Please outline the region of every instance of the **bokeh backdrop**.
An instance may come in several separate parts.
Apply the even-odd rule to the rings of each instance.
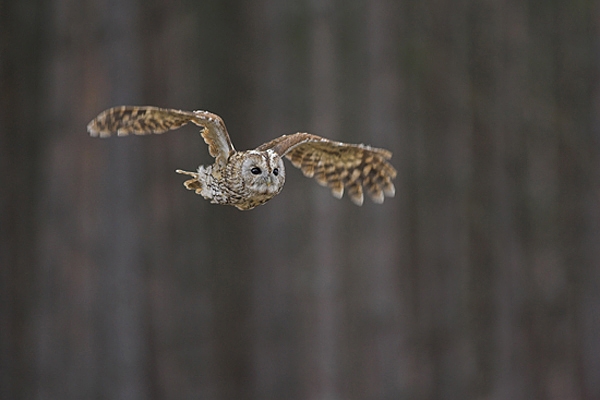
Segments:
[[[597,1],[475,0],[3,0],[0,5],[0,399],[511,399],[600,399],[600,7]],[[363,207],[336,198],[288,164],[286,189],[272,201],[250,212],[211,204],[184,189],[176,168],[191,170],[211,160],[195,126],[156,136],[97,139],[88,137],[85,124],[105,108],[124,104],[208,110],[223,116],[237,149],[251,148],[282,134],[306,131],[338,140],[390,148],[398,172],[396,197],[378,206],[366,199]]]

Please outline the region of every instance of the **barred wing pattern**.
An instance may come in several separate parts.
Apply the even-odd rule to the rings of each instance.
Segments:
[[[91,136],[108,137],[115,133],[119,136],[123,136],[131,134],[142,135],[154,133],[159,134],[182,127],[190,122],[202,127],[202,136],[209,148],[210,155],[215,158],[218,165],[222,167],[226,164],[228,157],[235,152],[224,123],[220,117],[207,111],[197,111],[193,112],[147,106],[121,106],[108,109],[101,113],[87,125],[87,129]]]
[[[315,178],[319,184],[329,187],[336,198],[342,198],[345,188],[352,202],[358,205],[362,205],[364,199],[363,188],[375,203],[382,203],[385,197],[393,197],[395,193],[395,188],[392,181],[396,176],[397,172],[387,160],[391,158],[392,153],[384,149],[375,148],[361,144],[356,145],[333,141],[314,135],[306,133],[298,133],[279,137],[258,147],[257,150],[263,150],[272,149],[280,155],[289,159],[295,167],[300,168],[306,177]]]

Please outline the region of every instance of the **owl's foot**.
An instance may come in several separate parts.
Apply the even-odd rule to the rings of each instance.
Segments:
[[[201,194],[202,189],[202,185],[200,181],[198,179],[199,175],[197,173],[193,172],[185,171],[177,169],[179,170],[174,171],[179,174],[191,176],[194,178],[190,179],[184,182],[183,185],[189,190],[195,191],[196,194]]]

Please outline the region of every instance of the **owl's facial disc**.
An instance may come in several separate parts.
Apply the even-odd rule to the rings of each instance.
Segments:
[[[281,158],[273,150],[261,151],[249,150],[242,164],[242,175],[246,183],[246,187],[251,189],[257,193],[275,195],[280,191],[285,181],[285,172]]]

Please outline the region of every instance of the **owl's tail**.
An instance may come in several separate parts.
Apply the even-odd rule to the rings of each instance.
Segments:
[[[186,175],[193,177],[193,179],[189,179],[182,184],[189,190],[195,191],[196,194],[201,194],[202,190],[202,185],[198,178],[199,177],[198,173],[180,170],[179,169],[175,171],[175,172],[179,174]]]

